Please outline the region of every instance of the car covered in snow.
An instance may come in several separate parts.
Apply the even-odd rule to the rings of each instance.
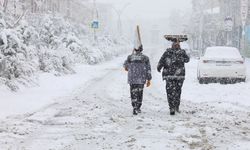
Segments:
[[[245,60],[242,56],[237,48],[231,47],[221,47],[218,46],[214,47],[210,47],[206,48],[206,49],[203,56],[199,59],[197,72],[197,76],[200,84],[212,82],[229,83],[241,82],[245,82],[246,78],[246,69]]]

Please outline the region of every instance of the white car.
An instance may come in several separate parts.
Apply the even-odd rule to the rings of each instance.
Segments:
[[[234,83],[238,81],[239,82],[245,82],[246,78],[246,69],[245,60],[241,55],[238,49],[233,47],[221,47],[217,46],[219,47],[208,47],[205,51],[204,56],[201,57],[198,64],[197,75],[200,84],[212,82],[219,82],[223,83],[225,82]]]

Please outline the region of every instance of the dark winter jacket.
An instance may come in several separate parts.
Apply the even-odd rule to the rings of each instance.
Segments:
[[[151,72],[151,68],[149,59],[150,58],[145,55],[144,55],[140,52],[136,52],[133,54],[128,56],[128,57],[124,64],[124,68],[128,70],[128,83],[131,84],[145,84],[147,80],[151,80],[152,79]]]
[[[175,49],[169,48],[171,49],[167,49],[161,58],[158,64],[157,69],[160,72],[162,69],[163,67],[163,71],[162,74],[163,80],[172,79],[185,79],[185,63],[188,63],[190,60],[189,56],[187,55],[185,50],[181,49]]]

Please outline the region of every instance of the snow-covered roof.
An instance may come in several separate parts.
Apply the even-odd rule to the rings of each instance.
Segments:
[[[242,59],[242,58],[241,54],[240,54],[238,49],[233,47],[226,47],[219,46],[215,47],[209,47],[206,49],[204,57],[207,58],[216,58],[214,59],[218,58],[231,59]]]

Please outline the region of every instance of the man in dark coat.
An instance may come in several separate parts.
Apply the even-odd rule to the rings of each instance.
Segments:
[[[146,84],[147,87],[149,87],[151,83],[152,76],[151,75],[151,68],[149,59],[150,58],[143,54],[142,55],[143,48],[141,45],[138,49],[134,49],[134,53],[133,54],[128,56],[127,60],[125,61],[124,66],[125,70],[128,71],[128,83],[130,86],[131,99],[133,108],[133,114],[136,115],[141,112],[141,109],[143,97],[143,93],[144,85]]]
[[[175,115],[175,111],[180,112],[179,110],[181,94],[183,83],[185,79],[185,63],[188,63],[190,60],[189,56],[187,55],[185,50],[181,49],[179,42],[174,42],[172,46],[172,48],[167,49],[163,55],[162,56],[158,64],[157,69],[160,73],[163,67],[162,77],[164,78],[162,79],[166,81],[166,89],[168,100],[171,115]]]

